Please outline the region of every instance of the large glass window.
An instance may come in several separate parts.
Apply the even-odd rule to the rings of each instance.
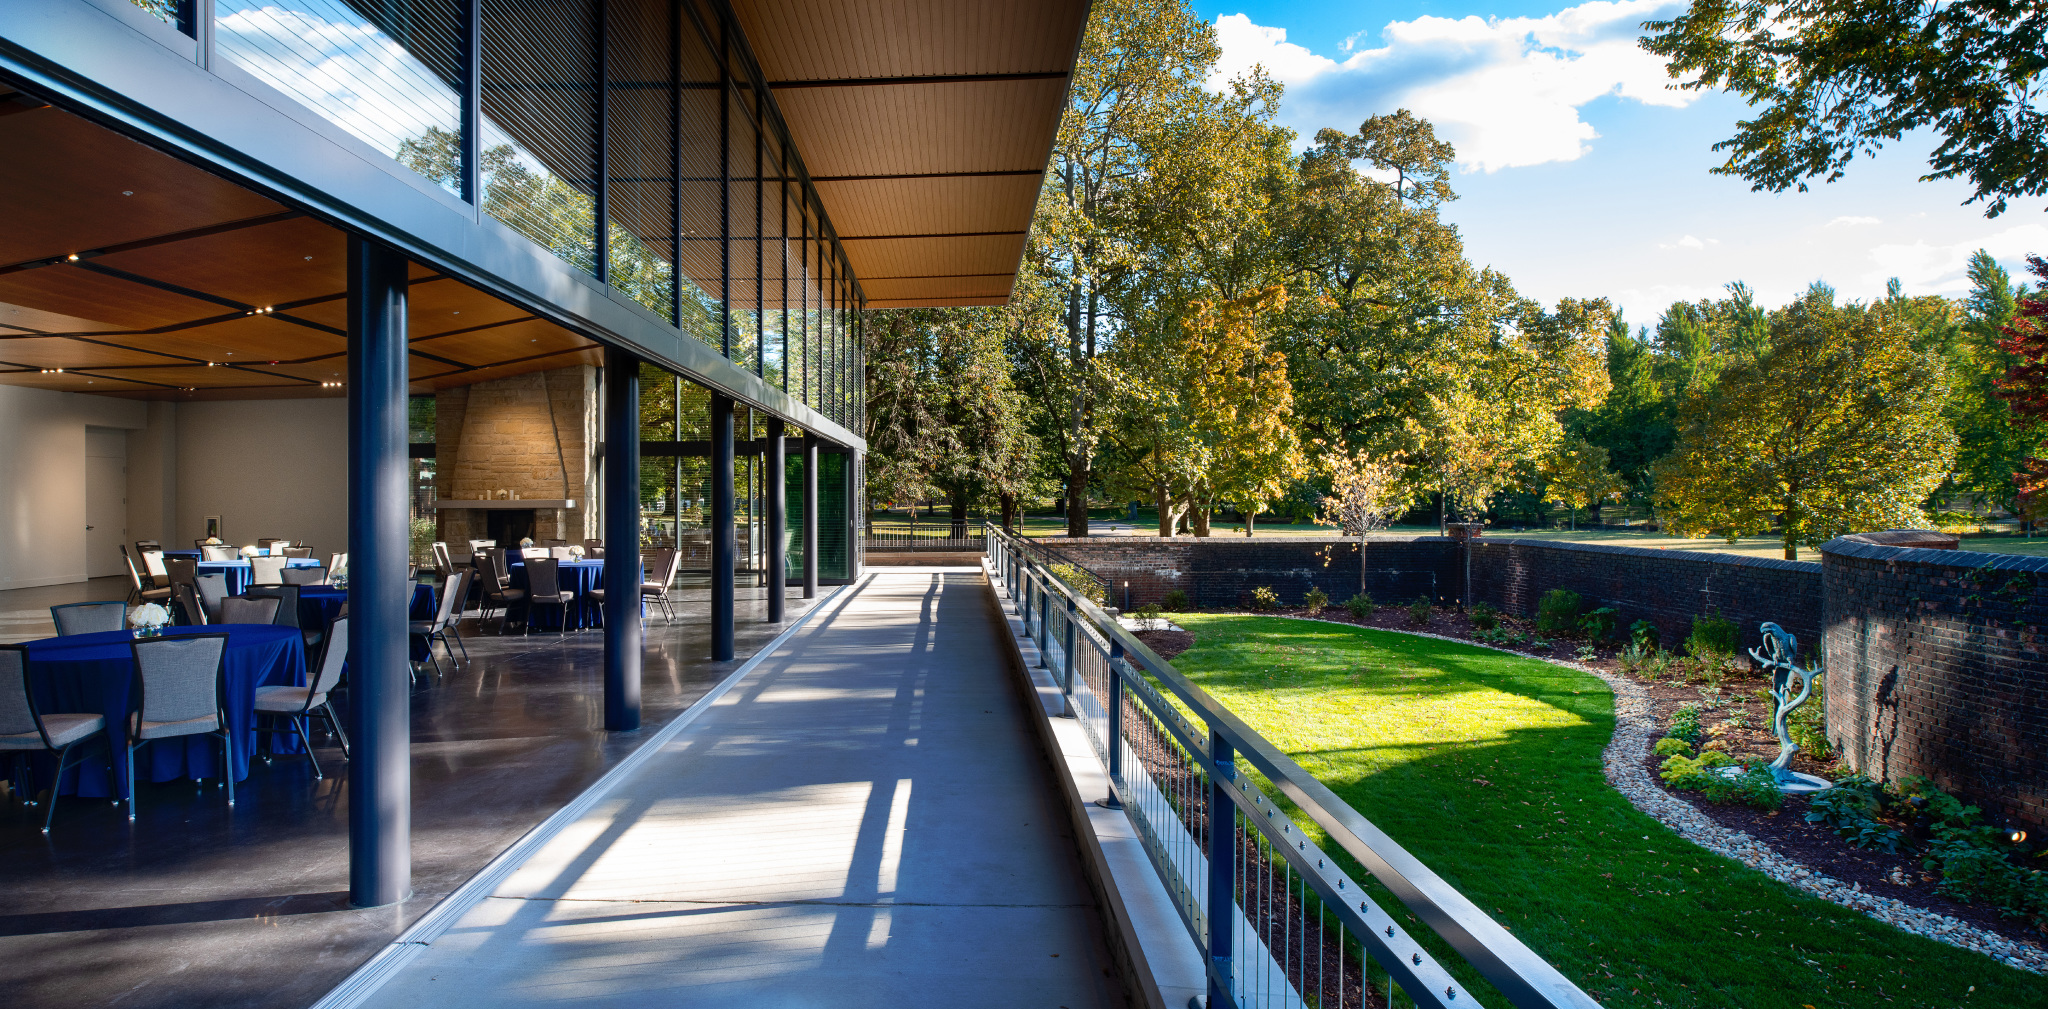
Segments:
[[[482,101],[482,172],[485,190],[484,210],[586,272],[595,273],[596,238],[595,202],[597,102],[596,55],[599,33],[593,0],[482,0],[483,22]]]
[[[610,284],[664,319],[673,318],[675,287],[675,105],[672,82],[679,26],[670,5],[653,0],[608,0],[606,71],[607,279]]]

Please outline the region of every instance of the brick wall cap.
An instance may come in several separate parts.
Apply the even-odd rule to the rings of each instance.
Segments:
[[[1936,530],[1908,529],[1894,529],[1861,533],[1848,534],[1839,538],[1853,541],[1888,546],[1925,549],[1958,550],[1961,538]]]
[[[1942,550],[1881,545],[1845,536],[1830,540],[1820,545],[1819,549],[1824,556],[1970,570],[1986,568],[2001,570],[2036,572],[2048,571],[2048,557],[1956,550]]]
[[[1622,556],[1632,556],[1691,562],[1763,568],[1768,569],[1817,573],[1822,569],[1818,562],[1785,560],[1781,558],[1764,558],[1709,551],[1674,550],[1595,543],[1580,543],[1507,537],[1475,540],[1473,545],[1481,551],[1513,547],[1566,550]]]

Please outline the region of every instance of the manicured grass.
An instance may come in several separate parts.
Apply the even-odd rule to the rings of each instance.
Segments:
[[[1733,861],[1706,853],[1636,810],[1604,781],[1600,754],[1613,730],[1612,695],[1599,679],[1557,666],[1461,644],[1361,628],[1279,618],[1186,614],[1174,618],[1195,634],[1196,645],[1173,663],[1605,1005],[1805,1009],[2048,1005],[2048,981],[1977,954],[1902,932],[1830,903],[1807,897]]]

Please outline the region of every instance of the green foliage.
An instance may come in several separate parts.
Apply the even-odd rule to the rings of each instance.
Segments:
[[[1660,765],[1659,776],[1669,786],[1675,789],[1696,790],[1701,788],[1710,771],[1715,768],[1734,765],[1734,760],[1721,751],[1707,750],[1692,758],[1679,753],[1668,757]]]
[[[1701,776],[1699,789],[1709,801],[1717,803],[1736,803],[1763,809],[1779,809],[1783,803],[1783,794],[1766,762],[1758,760],[1745,763],[1741,772],[1735,775],[1711,774]]]
[[[1252,589],[1250,596],[1250,608],[1255,611],[1270,611],[1278,607],[1279,600],[1277,594],[1272,588],[1265,586],[1259,586]]]
[[[1370,594],[1360,592],[1352,597],[1344,604],[1346,608],[1355,618],[1363,620],[1370,617],[1377,610],[1377,603]]]
[[[1826,824],[1853,847],[1898,852],[1905,843],[1904,834],[1881,823],[1876,818],[1883,810],[1887,797],[1882,785],[1860,774],[1852,774],[1837,781],[1834,786],[1811,795],[1806,822]]]
[[[1434,610],[1434,601],[1429,597],[1423,594],[1412,601],[1407,608],[1411,622],[1418,625],[1426,624]]]
[[[1679,708],[1674,714],[1667,735],[1697,744],[1703,736],[1703,730],[1700,721],[1701,708],[1697,705],[1688,704]]]
[[[1654,650],[1660,645],[1660,632],[1656,624],[1646,619],[1640,619],[1630,624],[1630,641],[1638,645],[1646,645]]]
[[[1499,625],[1499,611],[1489,603],[1479,602],[1474,605],[1470,611],[1469,618],[1473,627],[1480,631],[1491,631]]]
[[[1739,642],[1739,630],[1734,622],[1716,612],[1693,616],[1691,631],[1685,644],[1689,654],[1704,661],[1711,666],[1716,666],[1722,660],[1734,655]]]
[[[1647,673],[1650,662],[1655,653],[1654,646],[1648,646],[1638,641],[1632,641],[1619,652],[1619,662],[1624,673],[1640,675]]]
[[[1786,728],[1793,742],[1800,747],[1801,751],[1813,759],[1824,762],[1830,761],[1835,753],[1825,731],[1825,680],[1815,680],[1810,698],[1789,714],[1786,721]]]
[[[1683,739],[1671,736],[1660,739],[1655,745],[1654,752],[1657,756],[1691,755],[1693,751],[1692,744]]]
[[[1304,594],[1303,605],[1311,614],[1319,613],[1329,605],[1330,600],[1328,595],[1318,587],[1313,587]]]
[[[1678,447],[1657,468],[1661,520],[1679,534],[1728,536],[1773,530],[1782,538],[1785,559],[1796,559],[1798,550],[1846,532],[1912,526],[1924,521],[1920,505],[1947,475],[1957,439],[1941,415],[1949,383],[1940,355],[1916,348],[1912,328],[1884,306],[1835,305],[1832,291],[1818,288],[1770,317],[1769,348],[1752,358],[1738,358],[1722,372],[1711,393],[1688,394],[1680,410]]]
[[[1614,637],[1618,628],[1618,613],[1613,607],[1602,607],[1587,612],[1580,617],[1579,630],[1590,639],[1597,641],[1610,639]]]
[[[1172,589],[1163,596],[1160,604],[1166,611],[1178,613],[1190,611],[1191,606],[1189,597],[1186,592],[1180,589]]]
[[[1545,593],[1539,602],[1535,626],[1539,633],[1558,635],[1570,633],[1578,629],[1578,619],[1582,602],[1580,595],[1568,589],[1554,588]]]
[[[1156,602],[1141,607],[1136,611],[1135,615],[1139,620],[1149,622],[1162,619],[1162,607]]]
[[[1077,594],[1100,606],[1106,602],[1106,592],[1101,583],[1087,572],[1072,564],[1061,562],[1047,565],[1047,571]]]

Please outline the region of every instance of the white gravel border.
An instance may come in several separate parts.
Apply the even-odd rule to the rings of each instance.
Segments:
[[[2048,972],[2048,951],[1891,898],[1861,891],[1860,884],[1847,884],[1799,864],[1746,833],[1724,827],[1684,801],[1671,796],[1649,773],[1642,762],[1658,735],[1647,692],[1635,681],[1575,662],[1547,658],[1461,638],[1427,632],[1390,629],[1312,617],[1288,618],[1437,639],[1545,662],[1593,675],[1607,683],[1615,697],[1616,728],[1602,756],[1608,781],[1638,809],[1700,847],[1745,864],[1782,883],[1907,931],[1986,955],[2014,967],[2039,974]],[[1250,616],[1277,616],[1265,613],[1246,613]]]

